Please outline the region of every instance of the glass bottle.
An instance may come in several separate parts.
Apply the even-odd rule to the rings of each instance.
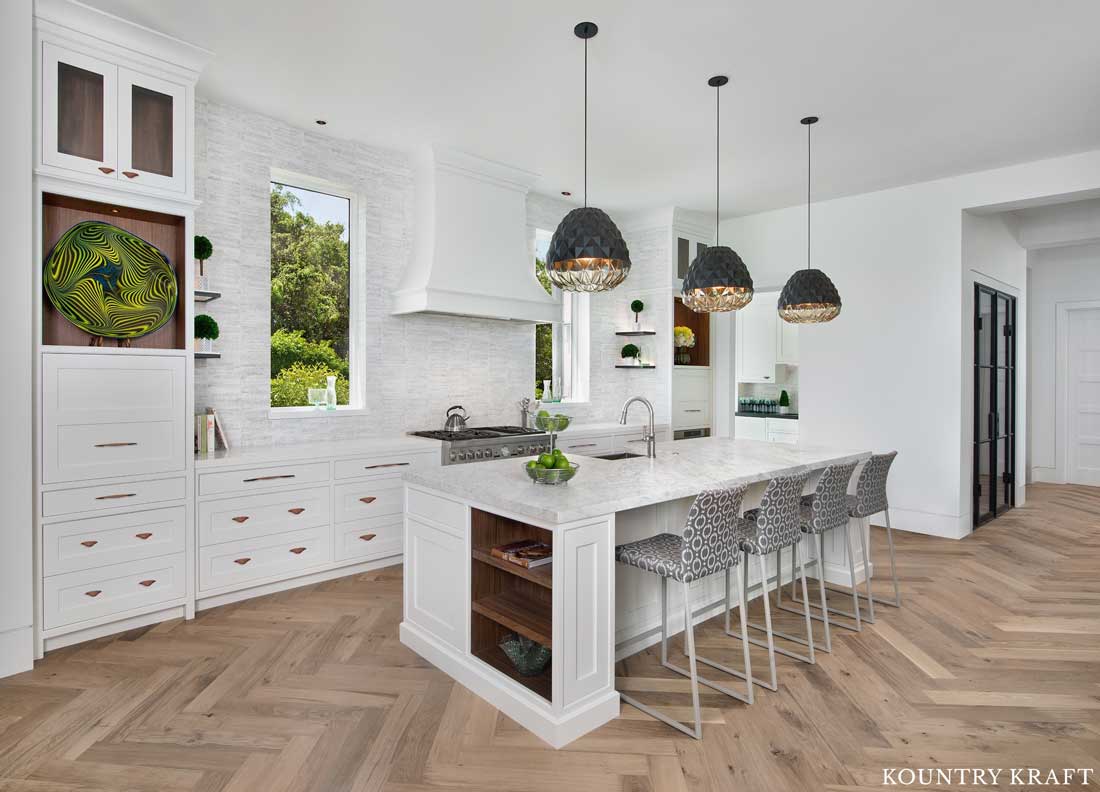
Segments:
[[[327,410],[335,410],[337,405],[336,384],[336,376],[327,376],[326,399],[325,401]]]

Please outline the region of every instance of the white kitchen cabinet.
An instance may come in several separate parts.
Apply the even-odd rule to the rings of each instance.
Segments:
[[[186,191],[186,104],[187,90],[184,86],[125,68],[118,68],[118,175],[120,180],[168,191],[181,193]]]
[[[674,431],[709,428],[711,424],[711,371],[710,367],[686,366],[677,366],[673,368],[672,383],[672,427]]]
[[[757,293],[750,304],[736,313],[737,381],[749,383],[774,383],[777,359],[778,317],[773,292]]]
[[[776,362],[780,364],[797,365],[799,361],[799,325],[786,322],[777,317]]]
[[[754,417],[746,417],[736,416],[735,421],[734,430],[736,439],[744,439],[764,441],[768,440],[768,435],[766,425],[766,419]]]
[[[405,600],[404,617],[424,629],[437,638],[464,652],[466,648],[466,626],[469,609],[469,585],[467,581],[468,562],[460,563],[466,552],[464,539],[436,525],[432,525],[407,515],[405,523],[407,536],[404,585]],[[455,504],[465,511],[465,507]]]
[[[98,178],[117,181],[117,66],[106,61],[44,41],[41,48],[42,134],[41,151],[43,164],[92,175]]]

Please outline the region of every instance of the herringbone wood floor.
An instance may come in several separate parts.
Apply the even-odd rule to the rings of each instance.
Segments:
[[[458,787],[480,790],[848,790],[881,788],[883,767],[1100,767],[1100,489],[1042,486],[1028,488],[1029,503],[959,542],[902,534],[898,540],[905,609],[881,608],[879,622],[859,635],[837,631],[833,651],[813,667],[780,658],[780,693],[761,692],[752,708],[704,692],[704,740],[696,742],[626,706],[621,718],[556,752],[398,644],[401,572],[394,568],[203,612],[192,622],[177,621],[51,653],[34,671],[0,682],[0,791],[9,792],[216,790],[384,790],[414,792]],[[690,712],[686,682],[662,670],[648,651],[619,664],[619,683],[651,701]],[[699,652],[737,662],[737,650],[709,623],[698,631]]]

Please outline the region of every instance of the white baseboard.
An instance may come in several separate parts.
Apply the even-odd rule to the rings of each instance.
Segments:
[[[6,631],[0,633],[0,678],[28,671],[33,669],[34,655],[34,638],[32,626],[27,626]]]
[[[196,598],[196,612],[249,599],[339,578],[371,571],[385,567],[401,564],[403,559],[402,553],[393,556],[352,565],[342,566],[286,580],[282,580],[244,589],[204,597],[200,594]]]
[[[177,605],[143,614],[80,629],[53,637],[44,637],[43,647],[46,652],[75,644],[123,632],[176,618],[183,618],[185,614],[185,605]]]
[[[573,708],[567,714],[556,714],[552,705],[480,661],[437,639],[413,623],[406,620],[400,624],[400,640],[405,645],[553,747],[560,748],[619,715],[619,694],[613,690],[597,696],[586,703]]]
[[[1065,478],[1057,468],[1049,467],[1036,467],[1031,467],[1031,482],[1037,483],[1066,484]]]
[[[972,533],[971,517],[969,513],[962,515],[946,515],[890,506],[892,529],[952,539],[961,539]],[[877,525],[885,521],[877,514],[872,520],[873,524]]]

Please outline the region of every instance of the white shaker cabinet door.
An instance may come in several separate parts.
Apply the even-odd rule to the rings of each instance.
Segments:
[[[555,575],[554,588],[560,617],[554,620],[562,634],[554,636],[555,654],[555,672],[561,675],[562,707],[567,708],[591,696],[610,689],[613,684],[613,657],[611,581],[614,575],[612,555],[612,525],[608,520],[565,530],[555,538],[554,559]]]
[[[464,652],[466,648],[466,628],[469,612],[467,577],[470,563],[464,540],[455,534],[407,515],[406,520],[405,564],[405,618],[435,637]]]

